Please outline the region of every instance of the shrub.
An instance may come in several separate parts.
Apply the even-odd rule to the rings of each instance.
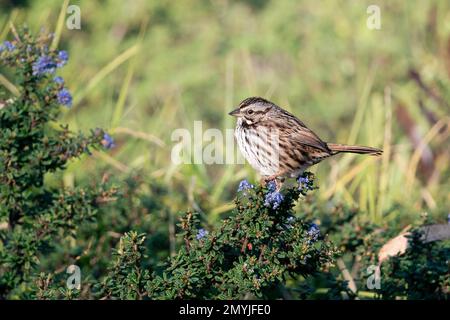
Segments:
[[[213,299],[232,299],[248,297],[269,298],[283,298],[286,293],[284,285],[288,276],[308,276],[315,275],[331,265],[336,251],[321,233],[315,224],[294,217],[293,206],[300,196],[312,189],[312,174],[305,174],[308,184],[288,188],[283,195],[275,190],[273,185],[255,187],[246,182],[241,183],[235,209],[232,215],[224,220],[217,229],[209,232],[202,228],[198,214],[188,211],[181,220],[179,226],[181,231],[179,235],[183,240],[183,245],[175,256],[170,258],[161,274],[154,273],[150,276],[147,270],[142,270],[139,265],[146,251],[143,246],[144,236],[132,232],[122,237],[109,273],[102,283],[101,294],[106,297],[131,298],[146,296],[153,299],[185,299],[190,298]]]
[[[339,298],[343,292],[350,298],[392,299],[450,299],[450,242],[446,240],[428,242],[423,239],[424,232],[431,225],[436,225],[432,219],[426,216],[422,221],[416,222],[407,236],[408,244],[406,250],[385,260],[380,264],[378,253],[387,242],[398,235],[400,230],[392,227],[393,222],[388,226],[382,226],[360,219],[360,211],[342,206],[333,207],[330,211],[311,203],[315,210],[305,209],[305,218],[307,219],[313,216],[320,222],[322,230],[330,235],[330,239],[340,250],[342,254],[340,258],[344,259],[356,285],[357,292],[351,292],[346,285],[342,286],[339,282],[335,283],[336,278],[343,280],[339,270],[332,270],[334,276],[322,275],[322,280],[319,286],[333,289],[326,294],[314,297],[325,298]],[[367,289],[368,277],[373,277],[374,267],[379,267],[380,288]]]
[[[49,47],[51,36],[43,34],[35,38],[25,29],[12,40],[4,42],[0,47],[0,62],[14,71],[18,96],[10,97],[3,92],[1,97],[0,122],[2,133],[0,137],[0,222],[2,227],[0,231],[0,298],[27,297],[35,282],[41,255],[47,254],[63,237],[76,234],[79,224],[94,220],[100,203],[114,194],[116,190],[102,185],[91,188],[79,187],[71,189],[48,187],[44,182],[45,175],[63,169],[71,159],[90,153],[90,148],[100,148],[108,136],[102,129],[95,129],[87,136],[81,133],[75,134],[62,124],[59,128],[54,124],[61,112],[61,104],[69,108],[72,104],[72,98],[61,77],[54,77],[57,69],[63,67],[69,58],[66,52],[54,50]]]
[[[423,237],[423,232],[421,228],[415,228],[408,237],[408,247],[404,253],[390,258],[381,265],[381,287],[376,292],[380,299],[406,299],[410,300],[429,299],[450,299],[450,243],[444,241],[424,242]]]

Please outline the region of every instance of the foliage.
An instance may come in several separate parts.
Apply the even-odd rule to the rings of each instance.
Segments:
[[[144,234],[139,235],[133,231],[124,235],[120,240],[117,250],[114,251],[113,260],[109,269],[108,276],[102,281],[101,288],[104,298],[135,299],[143,297],[145,291],[144,287],[149,278],[149,271],[141,269],[142,263],[144,257],[145,246],[143,245],[145,238]]]
[[[391,257],[380,266],[381,288],[373,290],[366,288],[369,267],[378,265],[377,252],[395,233],[383,231],[378,225],[358,222],[356,210],[343,207],[334,208],[332,213],[316,207],[310,212],[310,198],[301,197],[306,204],[303,212],[296,214],[292,211],[292,202],[298,199],[299,191],[295,186],[282,191],[284,195],[279,210],[265,204],[270,189],[248,184],[245,180],[240,184],[234,214],[224,219],[211,233],[202,228],[198,213],[188,212],[181,218],[179,236],[182,240],[180,250],[149,277],[148,270],[143,265],[143,258],[150,253],[143,245],[144,235],[139,236],[135,233],[127,234],[121,239],[118,251],[122,253],[112,261],[109,273],[102,281],[99,297],[124,298],[132,287],[132,294],[127,297],[159,299],[181,299],[185,298],[228,299],[255,297],[259,298],[338,299],[370,298],[387,299],[448,299],[449,277],[449,251],[448,242],[422,243],[418,231],[413,231],[408,248],[404,254]],[[329,264],[337,257],[344,257],[347,261],[358,265],[354,273],[357,291],[353,292],[339,270]],[[133,279],[134,286],[126,285],[117,273],[122,268],[129,271],[124,273]],[[322,235],[327,235],[341,250],[340,255]],[[317,227],[316,223],[320,224],[320,233],[316,233]],[[124,247],[122,241],[131,245]],[[305,196],[309,189],[304,189]],[[320,234],[320,241],[315,237]]]
[[[315,275],[325,268],[329,268],[337,251],[321,235],[316,225],[294,218],[292,209],[295,201],[299,199],[301,194],[306,194],[309,188],[292,187],[286,190],[282,201],[275,207],[267,205],[266,198],[277,192],[270,187],[252,186],[247,183],[247,188],[242,188],[236,200],[236,208],[233,214],[222,222],[216,230],[209,232],[200,227],[199,215],[190,211],[185,214],[179,224],[183,244],[177,254],[170,258],[161,276],[153,272],[152,279],[148,281],[148,273],[139,269],[139,261],[144,251],[142,245],[145,237],[132,233],[125,235],[121,240],[109,273],[103,283],[103,296],[117,298],[142,296],[142,289],[146,290],[148,297],[155,299],[182,299],[191,298],[214,299],[234,299],[249,296],[278,298],[283,297],[283,287],[287,276],[305,276]],[[125,278],[117,274],[126,275],[127,283],[123,283]],[[133,288],[134,296],[127,291]],[[133,286],[128,285],[128,281],[133,281]],[[310,184],[313,179],[309,174]]]
[[[337,287],[338,296],[344,293],[350,298],[396,299],[450,299],[450,260],[450,241],[446,240],[442,241],[424,242],[423,233],[423,227],[434,223],[433,219],[426,216],[419,222],[415,224],[407,237],[408,241],[408,247],[404,253],[399,253],[380,263],[378,253],[384,244],[397,235],[398,230],[359,220],[358,211],[344,206],[334,208],[330,211],[316,207],[314,213],[306,211],[305,217],[310,217],[312,213],[321,225],[321,229],[330,235],[330,239],[342,252],[341,257],[345,259],[357,287],[357,292],[351,292],[348,288],[333,284],[339,276],[324,279],[320,286],[331,287],[331,291],[319,297],[332,298]],[[369,277],[374,276],[374,267],[379,268],[380,288],[367,289],[367,284]]]
[[[7,98],[0,111],[0,125],[2,132],[0,139],[0,219],[2,226],[0,233],[0,296],[4,298],[27,295],[42,254],[47,253],[64,237],[75,236],[79,225],[94,220],[99,203],[113,196],[116,190],[102,185],[92,188],[77,187],[73,189],[57,188],[46,188],[44,181],[45,175],[65,168],[69,160],[90,152],[90,148],[99,148],[107,134],[100,129],[92,130],[89,136],[71,133],[66,125],[56,129],[52,124],[61,112],[60,105],[70,105],[70,96],[61,78],[53,78],[56,69],[62,67],[67,61],[67,52],[49,49],[51,38],[42,34],[35,39],[25,30],[12,41],[3,43],[0,47],[0,61],[15,71],[19,91],[17,97]]]
[[[421,230],[415,229],[409,237],[409,247],[403,255],[394,257],[383,263],[381,268],[382,280],[381,287],[377,292],[382,299],[396,299],[396,298],[417,300],[428,299],[450,299],[450,244],[445,242],[434,242],[424,243]]]

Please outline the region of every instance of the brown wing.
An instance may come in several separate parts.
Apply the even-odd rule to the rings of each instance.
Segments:
[[[306,127],[306,125],[295,117],[291,117],[287,122],[287,125],[280,132],[280,138],[285,139],[291,142],[293,146],[299,145],[315,149],[323,152],[329,154],[331,152],[326,143],[319,138],[313,131]]]

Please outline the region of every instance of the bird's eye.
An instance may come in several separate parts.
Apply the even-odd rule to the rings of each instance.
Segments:
[[[251,109],[250,108],[247,112],[248,115],[250,115],[254,113],[255,112]]]

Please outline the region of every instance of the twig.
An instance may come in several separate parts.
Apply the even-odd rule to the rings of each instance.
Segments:
[[[241,248],[241,253],[244,253],[245,251],[245,249],[248,243],[248,238],[245,238],[243,244]]]
[[[347,268],[342,258],[338,258],[336,263],[343,276],[346,281],[348,281],[348,287],[352,292],[356,294],[357,290],[357,288],[354,280]]]
[[[450,105],[446,102],[444,98],[438,94],[424,83],[421,76],[418,71],[414,69],[410,69],[408,73],[409,77],[414,80],[421,89],[429,96],[437,102],[443,105],[448,109],[450,108]]]

